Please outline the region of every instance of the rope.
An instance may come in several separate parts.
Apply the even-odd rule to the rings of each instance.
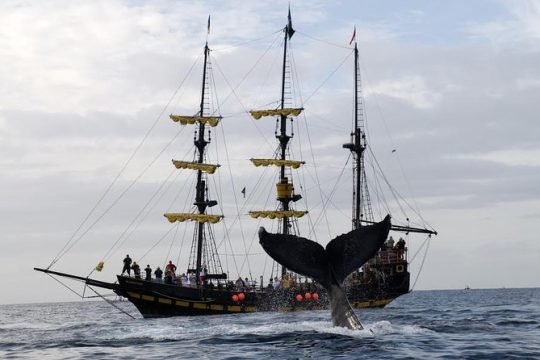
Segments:
[[[66,243],[52,260],[47,269],[49,269],[74,246],[69,244],[75,239],[77,234],[82,228],[93,214],[97,208],[101,203],[121,176],[145,142],[150,134],[157,124],[166,110],[167,109],[182,86],[191,73],[197,61],[192,64],[191,67],[162,110],[156,118],[154,122],[145,134],[124,165],[99,199],[84,219],[70,237]],[[77,243],[87,232],[87,231],[74,242]],[[95,223],[90,226],[91,228]]]
[[[431,236],[428,236],[425,241],[425,243],[427,242],[426,250],[425,250],[420,267],[415,280],[413,283],[413,286],[412,286],[410,291],[413,291],[421,273],[423,268],[424,263],[426,259],[429,248]],[[414,256],[411,260],[412,261],[414,260]]]
[[[107,299],[96,291],[90,286],[88,286],[89,289],[93,291],[96,295],[121,312],[126,315],[133,319],[137,319],[136,318],[127,312],[116,305],[111,301]]]
[[[309,35],[305,33],[298,31],[295,32],[298,34],[300,34],[312,40],[319,42],[338,48],[349,50],[351,50],[351,47],[347,46],[340,45],[326,40],[316,38]]]
[[[79,297],[83,298],[83,295],[82,295],[78,293],[70,287],[61,281],[56,278],[52,275],[48,273],[45,273],[49,276],[54,280],[56,281],[66,288],[70,291],[77,295]]]

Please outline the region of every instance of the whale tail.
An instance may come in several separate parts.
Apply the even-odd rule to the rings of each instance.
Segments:
[[[334,325],[357,329],[362,327],[351,307],[341,286],[346,277],[352,272],[360,267],[368,260],[375,255],[386,239],[391,226],[390,216],[388,215],[381,222],[368,226],[361,227],[350,232],[336,237],[327,244],[326,249],[319,244],[311,240],[293,235],[268,233],[262,226],[259,230],[259,240],[264,250],[275,260],[283,266],[297,273],[311,278],[319,283],[327,290],[331,304]]]

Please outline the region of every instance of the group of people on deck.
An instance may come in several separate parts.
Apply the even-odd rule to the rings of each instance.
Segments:
[[[141,268],[134,260],[133,262],[128,253],[123,261],[123,267],[121,275],[123,276],[126,272],[128,276],[131,276],[131,270],[133,270],[134,276],[137,279],[141,279]],[[176,270],[176,266],[170,260],[165,269],[165,274],[163,271],[159,266],[153,272],[155,280],[160,282],[163,281],[164,275],[165,275],[165,283],[169,277],[172,284],[172,279],[175,275]],[[144,268],[145,276],[145,280],[150,281],[152,280],[152,269],[149,264]]]
[[[406,248],[406,244],[404,239],[401,236],[400,238],[394,246],[394,240],[392,236],[390,236],[388,240],[381,246],[381,251],[394,251],[397,255],[398,259],[402,259]]]
[[[197,284],[195,273],[182,274],[177,276],[176,274],[177,266],[170,260],[166,266],[164,271],[158,266],[154,272],[154,280],[158,282],[163,282],[167,284],[171,284],[175,283],[184,286],[189,286]],[[141,279],[141,268],[134,260],[133,262],[128,253],[123,261],[123,267],[121,275],[127,274],[130,277],[132,269],[136,279]],[[145,276],[144,280],[152,281],[152,269],[149,264],[144,268]],[[200,269],[199,279],[200,283],[206,283],[206,268]]]

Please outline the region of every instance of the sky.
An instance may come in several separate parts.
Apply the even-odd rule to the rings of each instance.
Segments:
[[[273,103],[279,96],[280,31],[286,23],[288,1],[41,1],[1,1],[0,6],[0,154],[1,304],[77,300],[77,296],[45,274],[35,272],[32,267],[47,267],[75,233],[76,243],[50,269],[86,276],[99,261],[105,260],[104,271],[91,277],[112,282],[126,253],[154,266],[176,258],[180,268],[186,268],[192,226],[171,225],[162,216],[165,211],[184,211],[192,184],[186,173],[172,169],[171,158],[187,160],[192,156],[193,128],[182,128],[168,119],[168,113],[193,114],[198,110],[202,48],[208,38],[216,91],[213,104],[223,116],[222,125],[213,130],[208,158],[222,165],[210,188],[225,216],[225,227],[215,233],[224,268],[232,275],[268,273],[269,263],[256,242],[257,227],[272,225],[248,219],[246,212],[274,204],[273,177],[267,171],[250,166],[249,157],[270,157],[276,145],[273,120],[255,122],[246,111]],[[292,39],[294,104],[307,109],[296,125],[290,154],[307,162],[304,171],[295,178],[304,197],[298,208],[309,208],[314,231],[302,224],[300,233],[323,242],[350,230],[350,170],[342,172],[348,155],[340,146],[349,140],[352,99],[352,60],[349,40],[356,25],[369,144],[389,181],[439,235],[431,239],[424,262],[425,236],[407,238],[410,252],[412,276],[415,290],[432,289],[538,287],[540,192],[540,2],[536,1],[322,1],[290,1],[295,34]],[[396,222],[401,215],[417,218],[416,213],[388,201]],[[385,216],[386,207],[374,203],[375,216]],[[208,15],[212,14],[210,35],[206,30]],[[239,192],[244,186],[248,190],[245,200]],[[371,198],[376,203],[380,195],[375,190]],[[251,255],[247,263],[239,255]],[[77,282],[72,288],[84,291]]]

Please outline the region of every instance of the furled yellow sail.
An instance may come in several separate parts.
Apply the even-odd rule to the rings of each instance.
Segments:
[[[188,162],[184,161],[172,160],[173,163],[177,169],[185,169],[200,170],[209,174],[213,174],[220,165],[218,164],[208,164],[200,163]]]
[[[301,217],[308,213],[308,211],[301,211],[289,210],[287,211],[250,211],[249,213],[252,218],[259,218],[259,217],[263,218],[278,219],[282,219],[285,217],[291,218],[292,217],[300,218]]]
[[[217,126],[222,117],[212,116],[190,116],[172,115],[171,113],[170,117],[174,122],[178,122],[183,125],[192,124],[196,124],[194,123],[198,122],[202,124],[208,124],[212,127],[213,127]]]
[[[104,262],[102,261],[101,261],[96,265],[95,269],[96,271],[101,272],[104,266]]]
[[[302,164],[306,163],[302,161],[292,160],[270,159],[255,159],[253,158],[249,160],[257,167],[262,166],[268,166],[272,165],[277,166],[286,166],[291,167],[295,169],[299,168]]]
[[[177,221],[179,222],[183,222],[187,220],[201,222],[199,223],[204,223],[209,222],[213,224],[218,223],[223,216],[221,215],[197,214],[189,213],[167,213],[163,215],[168,219],[169,222],[173,223]]]
[[[261,117],[266,116],[282,116],[280,115],[287,116],[297,116],[302,112],[303,108],[285,108],[281,109],[259,110],[251,110],[250,113],[254,119],[259,120]]]

